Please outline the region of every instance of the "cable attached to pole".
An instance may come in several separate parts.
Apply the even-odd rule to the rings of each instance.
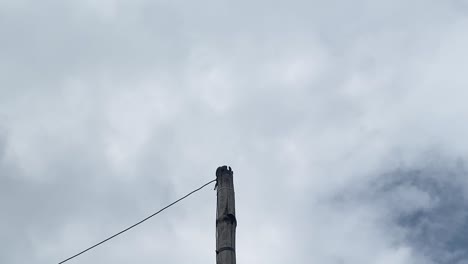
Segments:
[[[140,221],[132,225],[113,235],[95,244],[76,254],[58,263],[59,264],[65,263],[66,262],[90,250],[106,242],[127,231],[137,226],[158,214],[170,207],[183,200],[192,194],[202,189],[208,185],[216,181],[216,179],[211,181],[192,191],[186,195],[182,197],[154,213]]]

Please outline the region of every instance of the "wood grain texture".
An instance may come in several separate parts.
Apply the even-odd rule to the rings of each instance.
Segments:
[[[217,264],[236,264],[235,237],[237,222],[235,214],[235,200],[233,180],[233,173],[230,167],[223,166],[218,168],[216,172],[217,182],[217,203],[216,226],[216,256]]]

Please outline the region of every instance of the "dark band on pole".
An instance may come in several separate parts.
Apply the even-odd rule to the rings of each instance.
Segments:
[[[229,250],[230,251],[235,252],[235,249],[231,247],[221,247],[220,249],[216,250],[216,254],[218,254],[222,252],[223,251]]]

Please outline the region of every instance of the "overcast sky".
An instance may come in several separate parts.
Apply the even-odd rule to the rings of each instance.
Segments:
[[[236,193],[238,263],[277,264],[291,263],[350,264],[468,264],[468,72],[468,0],[356,0],[352,1],[182,0],[0,0],[0,264],[56,263],[134,223],[215,177],[216,167],[227,164],[233,167]],[[73,260],[72,264],[125,263],[215,263],[215,217],[216,193],[211,186],[134,229]]]

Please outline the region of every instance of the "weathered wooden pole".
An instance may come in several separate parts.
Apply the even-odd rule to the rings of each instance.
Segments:
[[[235,200],[233,180],[233,172],[230,167],[224,166],[217,168],[216,173],[217,185],[217,202],[216,225],[216,264],[236,264],[235,237],[237,222],[235,214]]]

